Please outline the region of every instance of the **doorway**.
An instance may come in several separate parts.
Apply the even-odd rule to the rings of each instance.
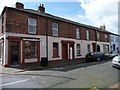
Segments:
[[[94,52],[96,52],[96,43],[92,43],[93,51]]]
[[[100,52],[100,45],[97,45],[97,52]]]
[[[68,49],[67,44],[62,44],[62,58],[64,59],[68,59]]]
[[[113,51],[115,51],[115,47],[116,47],[114,43],[113,45]]]
[[[10,64],[13,65],[19,64],[19,42],[15,41],[11,41],[10,44]]]

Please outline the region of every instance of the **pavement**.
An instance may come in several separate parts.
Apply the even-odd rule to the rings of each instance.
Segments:
[[[12,74],[24,72],[34,70],[39,70],[48,69],[49,68],[63,66],[70,65],[74,64],[72,65],[77,64],[85,63],[87,62],[83,59],[79,59],[81,60],[69,60],[59,61],[55,62],[57,61],[49,62],[48,61],[48,66],[42,66],[39,64],[33,64],[35,65],[31,64],[27,64],[22,66],[16,65],[15,65],[8,67],[4,67],[0,65],[1,71],[0,73],[3,74]]]
[[[118,88],[120,90],[120,81],[119,81],[115,83],[108,88],[114,89],[112,88]]]
[[[0,66],[1,70],[0,75],[5,74],[14,74],[21,73],[25,73],[32,70],[42,70],[54,67],[64,66],[69,65],[79,64],[83,63],[82,64],[87,62],[83,59],[84,60],[68,60],[56,62],[49,62],[47,67],[46,65],[45,67],[40,65],[41,64],[33,65],[29,64],[26,66],[16,66],[6,67]],[[117,82],[107,88],[109,88],[109,90],[114,90],[114,88],[118,89],[119,88],[120,90],[120,81]]]

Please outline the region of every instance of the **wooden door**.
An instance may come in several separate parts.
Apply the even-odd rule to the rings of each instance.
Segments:
[[[62,44],[62,59],[68,59],[68,49],[67,44]]]

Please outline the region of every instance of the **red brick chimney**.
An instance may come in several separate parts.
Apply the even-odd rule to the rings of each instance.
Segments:
[[[45,9],[44,4],[40,4],[40,6],[38,8],[38,12],[40,12],[44,13],[45,11]]]
[[[16,8],[23,9],[24,9],[24,4],[19,2],[16,2]]]

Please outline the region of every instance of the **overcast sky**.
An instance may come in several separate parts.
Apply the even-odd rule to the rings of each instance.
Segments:
[[[118,33],[118,1],[120,0],[25,0],[0,0],[0,14],[5,6],[15,7],[15,3],[18,1],[18,2],[22,2],[25,6],[25,8],[33,9],[37,9],[39,4],[42,2],[44,5],[45,3],[46,12],[54,15],[62,17],[75,21],[89,25],[96,26],[96,27],[100,27],[100,25],[105,25],[107,30],[112,32],[114,33]]]

